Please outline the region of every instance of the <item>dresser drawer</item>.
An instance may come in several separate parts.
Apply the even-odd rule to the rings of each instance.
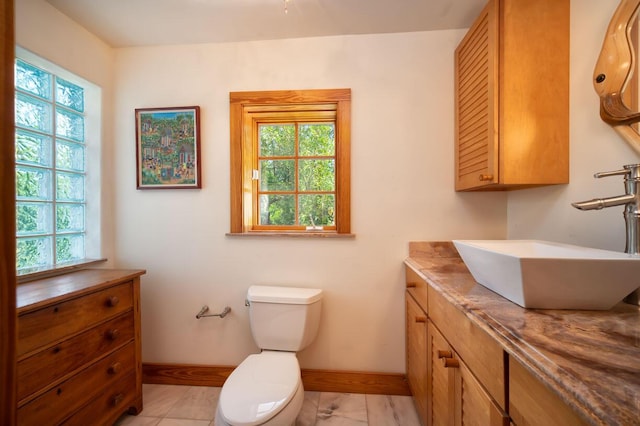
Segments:
[[[132,404],[136,396],[136,389],[135,374],[130,374],[105,390],[86,406],[82,408],[70,418],[66,420],[63,424],[69,426],[76,426],[96,425],[96,419],[102,419],[100,425],[111,426]]]
[[[107,322],[90,329],[70,339],[61,342],[52,347],[46,349],[18,362],[17,368],[18,394],[18,401],[47,386],[57,381],[66,375],[101,357],[134,339],[134,318],[133,311],[129,311]]]
[[[71,378],[54,387],[18,409],[18,425],[51,425],[58,424],[70,414],[76,411],[97,395],[112,387],[120,379],[132,373],[135,374],[135,346],[133,342],[87,368]],[[135,386],[131,389],[135,392]]]
[[[41,309],[18,316],[17,327],[18,338],[17,343],[17,353],[18,357],[40,347],[50,344],[64,337],[81,331],[92,325],[131,309],[133,304],[133,290],[132,281],[117,286],[55,304]]]

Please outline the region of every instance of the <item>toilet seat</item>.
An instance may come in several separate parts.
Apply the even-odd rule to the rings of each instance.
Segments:
[[[301,379],[299,363],[294,352],[263,351],[259,354],[250,355],[236,368],[225,382],[220,395],[219,404],[219,411],[225,422],[233,425],[254,426],[263,424],[281,412],[293,398],[301,384]]]

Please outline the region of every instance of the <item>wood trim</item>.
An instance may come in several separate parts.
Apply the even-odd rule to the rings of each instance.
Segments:
[[[302,369],[302,381],[306,391],[355,393],[411,396],[405,374],[342,371],[328,370]],[[161,384],[221,387],[226,379],[236,367],[230,366],[213,366],[182,364],[143,363],[143,383],[150,384]]]
[[[296,90],[274,91],[230,92],[230,234],[240,234],[252,231],[254,211],[252,205],[253,183],[251,179],[252,159],[252,146],[249,142],[253,131],[252,114],[259,114],[281,110],[294,114],[303,111],[323,111],[328,108],[328,104],[335,104],[330,109],[336,111],[336,135],[337,139],[336,154],[336,232],[340,234],[351,234],[350,219],[350,150],[351,89],[319,89],[317,90]]]
[[[357,372],[343,371],[302,369],[302,380],[306,391],[335,392],[373,394],[396,395],[403,395],[410,396],[411,394],[405,374],[389,373]]]
[[[5,0],[0,3],[0,55],[2,62],[0,69],[0,137],[0,156],[4,161],[0,162],[0,204],[8,207],[0,210],[0,276],[0,377],[2,378],[0,386],[0,425],[14,425],[16,421],[16,313],[15,222],[15,200],[14,127],[14,48],[15,44],[14,25],[14,0]]]

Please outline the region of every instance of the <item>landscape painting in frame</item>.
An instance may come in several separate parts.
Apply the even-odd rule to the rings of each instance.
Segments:
[[[201,188],[200,169],[200,151],[199,106],[183,107],[136,109],[136,133],[137,189],[164,189]]]

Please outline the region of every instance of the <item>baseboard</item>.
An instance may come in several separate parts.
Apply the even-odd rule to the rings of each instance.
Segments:
[[[306,369],[302,369],[301,373],[304,388],[308,391],[375,394],[394,395],[411,395],[405,375],[393,373],[380,373]],[[161,384],[221,387],[226,379],[231,373],[235,367],[231,366],[215,366],[180,364],[143,363],[143,383],[152,384]]]

